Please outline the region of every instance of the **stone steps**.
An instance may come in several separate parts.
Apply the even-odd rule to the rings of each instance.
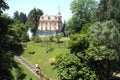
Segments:
[[[26,60],[24,60],[26,59],[20,56],[15,55],[15,58],[28,69],[35,75],[39,78],[40,78],[40,80],[42,80],[42,78],[46,78],[45,79],[48,80],[48,78],[46,77],[40,72],[40,74],[37,74],[35,70],[35,67],[30,63]],[[49,80],[50,80],[51,79],[49,79]]]

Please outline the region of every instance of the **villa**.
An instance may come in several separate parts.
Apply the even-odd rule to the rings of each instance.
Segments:
[[[40,36],[47,36],[51,35],[55,36],[57,33],[61,32],[62,26],[62,17],[60,12],[59,11],[58,15],[44,15],[40,17],[39,23],[37,31],[37,35]]]

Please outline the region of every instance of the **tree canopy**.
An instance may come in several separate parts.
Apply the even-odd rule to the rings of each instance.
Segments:
[[[41,16],[43,15],[43,11],[39,9],[34,8],[34,9],[31,10],[28,15],[28,21],[34,23],[35,24],[35,28],[33,34],[34,36],[36,33],[36,32],[38,25],[40,17]]]
[[[59,56],[57,58],[55,66],[57,68],[58,72],[58,76],[59,76],[61,80],[69,79],[70,80],[117,80],[115,76],[116,74],[120,72],[119,66],[120,66],[119,62],[120,62],[120,38],[120,31],[119,26],[120,28],[119,19],[119,14],[118,14],[120,9],[119,4],[120,6],[119,0],[100,0],[98,7],[95,5],[91,4],[91,6],[87,3],[89,3],[93,0],[73,0],[71,4],[71,9],[73,13],[73,14],[72,18],[68,21],[70,23],[68,24],[71,28],[72,26],[71,30],[74,34],[73,33],[70,37],[69,45],[68,47],[70,51],[70,53]],[[79,26],[81,25],[81,21],[83,23],[82,25],[81,32]],[[74,62],[76,58],[78,62],[74,63]],[[78,73],[77,71],[78,67],[79,67]],[[71,70],[73,70],[73,74],[72,72]],[[73,61],[72,63],[71,58]],[[115,74],[115,75],[112,74],[116,73]],[[90,12],[88,11],[91,10]],[[74,30],[79,30],[77,31]],[[69,55],[72,55],[72,57],[71,56]],[[70,67],[67,66],[69,65]],[[75,76],[78,75],[77,77]],[[91,7],[92,5],[92,9]],[[73,58],[74,56],[74,60]]]
[[[96,4],[95,0],[73,0],[71,3],[71,8],[70,8],[73,14],[72,18],[71,22],[72,21],[70,25],[71,27],[72,25],[72,30],[76,31],[74,32],[79,32],[82,28],[82,26],[88,22],[91,22],[91,15],[95,8],[96,8]]]
[[[3,0],[0,0],[0,16],[2,12],[3,14],[3,10],[4,11],[7,9],[9,9],[9,7],[7,3]]]
[[[100,2],[97,9],[95,11],[93,15],[94,16],[93,20],[96,21],[104,21],[114,19],[119,23],[120,23],[120,0],[100,0]]]
[[[40,18],[41,14],[42,16],[43,14],[42,10],[34,8],[34,9],[31,10],[28,15],[28,19],[31,20],[32,19],[36,22],[38,22]]]
[[[12,48],[15,47],[15,42],[16,40],[14,35],[14,31],[12,29],[12,25],[14,22],[15,21],[8,16],[3,14],[3,11],[9,8],[7,4],[4,0],[0,0],[0,75],[1,73],[0,78],[0,80],[13,80],[14,78],[12,73],[11,72],[11,71],[14,67],[16,71],[17,70],[19,71],[15,73],[19,74],[18,73],[20,70],[21,72],[20,71],[19,76],[17,76],[17,80],[21,75],[22,74],[23,74],[17,63],[15,62],[13,58],[14,56],[14,52],[11,50],[15,50]]]
[[[14,13],[14,20],[22,23],[25,24],[27,20],[27,17],[25,13],[16,11]]]

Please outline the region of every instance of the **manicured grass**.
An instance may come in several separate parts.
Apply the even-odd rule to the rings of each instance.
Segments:
[[[24,50],[23,54],[20,56],[22,56],[28,61],[35,66],[35,64],[39,64],[40,67],[43,74],[47,76],[49,78],[53,80],[57,80],[57,73],[55,69],[54,71],[53,67],[55,66],[51,65],[50,66],[49,59],[54,58],[58,55],[61,54],[68,53],[69,51],[67,48],[68,43],[66,42],[70,39],[68,38],[63,38],[59,41],[61,41],[59,44],[55,42],[47,42],[49,43],[45,42],[39,42],[41,43],[28,42],[23,44],[26,44],[27,46]],[[27,53],[31,52],[33,51],[36,53],[34,54],[29,54]],[[47,50],[48,52],[48,53],[46,52]],[[34,80],[36,80],[35,78]]]

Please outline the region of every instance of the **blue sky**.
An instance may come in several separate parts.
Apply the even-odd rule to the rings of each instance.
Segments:
[[[41,9],[44,13],[45,14],[47,14],[54,15],[58,13],[58,8],[60,5],[60,10],[62,15],[62,19],[67,21],[71,16],[72,15],[70,9],[70,5],[72,0],[8,0],[5,2],[9,5],[10,9],[4,12],[10,15],[11,16],[13,16],[13,13],[16,11],[23,12],[27,14],[31,11],[30,10],[34,9],[32,8],[37,8]]]

